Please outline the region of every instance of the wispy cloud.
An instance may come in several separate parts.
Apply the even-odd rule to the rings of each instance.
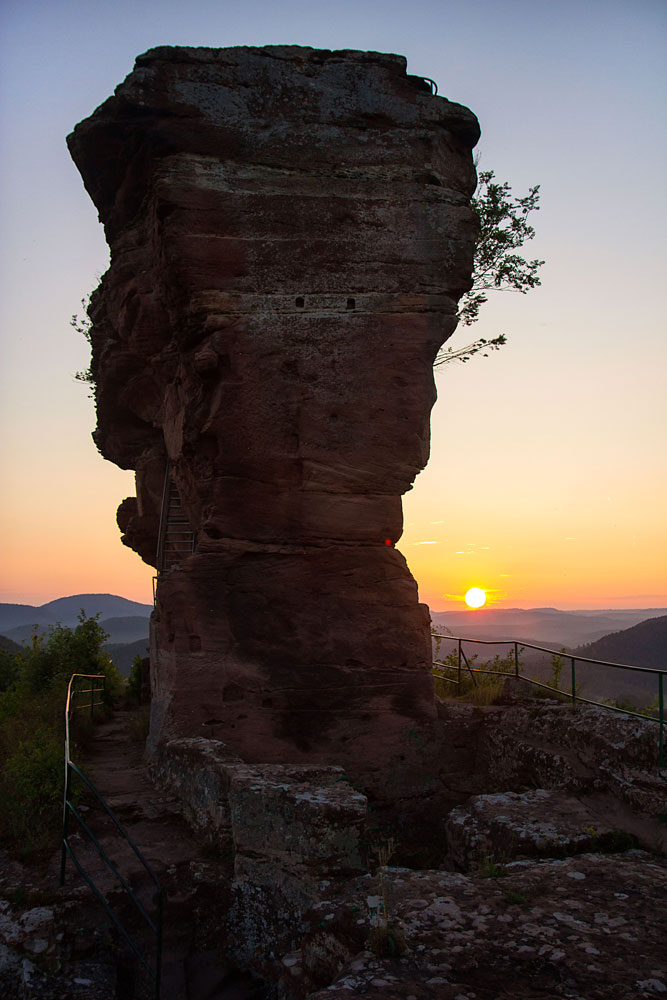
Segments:
[[[420,541],[412,543],[414,545],[433,545],[438,544],[438,542],[434,540],[427,540],[423,541]]]
[[[617,599],[659,599],[663,601],[667,600],[667,594],[663,593],[664,594],[633,594],[619,595]]]

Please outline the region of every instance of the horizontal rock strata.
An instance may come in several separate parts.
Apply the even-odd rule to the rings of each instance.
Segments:
[[[92,369],[97,385],[97,444],[105,458],[136,471],[137,496],[124,501],[117,514],[125,542],[155,565],[166,467],[177,492],[191,541],[160,576],[154,625],[152,746],[172,736],[221,735],[249,760],[344,759],[389,753],[408,720],[434,717],[428,615],[404,560],[394,547],[402,532],[401,497],[429,458],[429,412],[435,399],[432,364],[438,349],[455,328],[458,297],[469,287],[476,223],[468,202],[476,184],[471,151],[479,135],[476,119],[466,108],[432,95],[430,83],[407,74],[403,57],[369,52],[332,52],[294,47],[216,49],[156,48],[138,58],[134,71],[108,100],[68,138],[70,150],[105,225],[112,263],[92,301]]]

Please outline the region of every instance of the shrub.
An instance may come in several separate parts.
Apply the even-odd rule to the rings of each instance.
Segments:
[[[478,868],[476,874],[482,878],[502,878],[508,876],[508,871],[506,866],[500,863],[496,863],[493,857],[486,855],[483,859]]]
[[[138,655],[134,658],[127,682],[126,693],[128,700],[131,704],[139,704],[141,699],[142,677],[142,665],[143,661],[141,656]]]
[[[6,757],[0,786],[3,802],[3,816],[1,829],[3,837],[20,857],[26,858],[35,853],[53,850],[62,824],[63,771],[63,742],[59,735],[48,729],[38,729],[29,738],[21,740]]]
[[[2,673],[10,681],[0,695],[0,794],[3,804],[0,821],[0,838],[13,853],[23,856],[54,850],[61,830],[64,764],[64,713],[67,684],[72,673],[105,674],[108,701],[122,690],[123,679],[101,648],[107,637],[96,617],[86,618],[82,611],[78,626],[73,630],[60,625],[54,626],[46,637],[34,636],[31,645],[14,654],[12,668]],[[74,731],[83,737],[86,723],[78,718]]]
[[[19,674],[19,668],[16,660],[16,656],[6,649],[0,647],[0,693],[7,691],[15,682],[18,678]]]
[[[510,905],[521,905],[527,901],[527,897],[523,893],[512,890],[506,890],[503,894],[505,901]]]
[[[456,682],[458,678],[458,651],[452,651],[440,661],[436,669],[442,672],[442,676],[435,675],[434,685],[436,694],[440,697],[454,697],[479,705],[494,704],[504,690],[505,678],[497,673],[513,674],[515,669],[514,652],[510,651],[505,657],[495,656],[492,661],[487,661],[476,667],[477,655],[467,657],[471,670],[462,662],[460,687]]]

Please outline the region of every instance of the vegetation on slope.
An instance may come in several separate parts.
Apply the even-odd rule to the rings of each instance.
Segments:
[[[106,678],[106,698],[110,699],[122,689],[122,679],[101,647],[107,637],[96,617],[86,618],[82,611],[77,626],[73,629],[58,625],[51,628],[47,637],[36,635],[31,645],[13,653],[0,648],[0,796],[4,805],[0,815],[0,842],[14,854],[24,858],[54,850],[61,830],[64,762],[64,711],[67,686],[72,673],[104,674]]]
[[[595,641],[579,647],[575,652],[579,655],[611,662],[627,663],[649,668],[667,669],[667,615],[645,620],[630,628],[607,635]]]

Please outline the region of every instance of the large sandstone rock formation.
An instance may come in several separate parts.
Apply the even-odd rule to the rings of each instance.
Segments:
[[[429,457],[429,412],[435,399],[432,365],[437,349],[456,327],[456,301],[469,285],[476,222],[468,204],[476,182],[471,150],[478,138],[478,122],[469,110],[432,95],[429,82],[407,75],[403,57],[369,52],[331,52],[295,47],[217,49],[157,48],[138,58],[133,74],[69,138],[69,147],[107,231],[112,263],[93,297],[92,368],[97,384],[97,444],[104,457],[136,472],[137,494],[118,509],[124,541],[155,566],[167,465],[195,543],[160,574],[153,628],[151,745],[168,737],[206,735],[223,739],[249,760],[356,759],[397,746],[411,720],[434,716],[429,619],[402,555],[394,547],[402,532],[401,498]]]

